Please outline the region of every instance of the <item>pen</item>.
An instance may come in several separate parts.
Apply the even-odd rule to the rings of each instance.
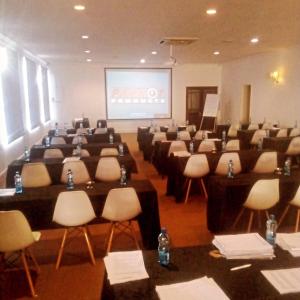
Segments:
[[[233,271],[241,269],[247,268],[253,265],[251,264],[247,264],[243,265],[231,268],[230,270]]]

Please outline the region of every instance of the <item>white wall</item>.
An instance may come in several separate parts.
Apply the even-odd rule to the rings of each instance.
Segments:
[[[55,108],[56,120],[61,124],[68,121],[69,125],[74,117],[82,117],[82,113],[91,120],[91,126],[95,126],[96,120],[101,119],[106,119],[105,96],[104,66],[84,63],[85,64],[60,64],[49,66],[55,78],[56,95],[52,96],[55,98],[53,103]],[[173,119],[180,122],[185,120],[186,98],[186,86],[220,86],[221,72],[221,66],[210,64],[187,64],[176,66],[173,70],[173,108]],[[136,120],[132,121],[109,121],[108,125],[115,128],[117,132],[136,132],[138,126],[143,125],[149,125],[150,120]],[[170,123],[170,120],[160,120],[159,124]]]
[[[222,82],[221,101],[222,119],[225,120],[239,121],[240,117],[240,105],[244,85],[251,84],[251,104],[250,111],[251,121],[256,122],[262,122],[265,117],[267,121],[274,122],[279,121],[281,126],[293,126],[296,119],[300,125],[300,100],[299,102],[300,88],[299,74],[300,66],[300,47],[294,47],[288,49],[252,56],[223,64],[222,69]],[[282,75],[282,81],[277,84],[271,80],[269,74],[275,70],[279,70]]]

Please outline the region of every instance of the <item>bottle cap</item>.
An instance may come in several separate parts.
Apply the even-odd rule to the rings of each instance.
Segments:
[[[161,233],[166,233],[167,231],[168,230],[164,227],[161,228]]]

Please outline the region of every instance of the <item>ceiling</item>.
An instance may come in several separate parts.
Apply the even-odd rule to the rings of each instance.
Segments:
[[[146,58],[146,64],[162,64],[168,60],[169,52],[169,46],[159,44],[164,37],[199,37],[197,41],[187,46],[175,46],[173,50],[178,63],[220,63],[246,56],[292,46],[300,44],[300,0],[142,0],[10,0],[0,0],[0,32],[16,42],[21,46],[49,62],[85,62],[86,58],[93,58],[91,63],[112,64],[137,64],[141,58]],[[83,4],[87,8],[83,11],[75,11],[72,6],[76,4]],[[207,16],[206,10],[212,7],[217,9],[217,14],[213,16]],[[250,39],[255,36],[261,40],[255,45],[250,43]],[[81,39],[82,34],[89,34],[89,39],[85,40]],[[216,50],[221,51],[219,56],[212,55]],[[91,49],[90,55],[83,52],[87,49]],[[154,50],[158,51],[157,56],[150,53]]]

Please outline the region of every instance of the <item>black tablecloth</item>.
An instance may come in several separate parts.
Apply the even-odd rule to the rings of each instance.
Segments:
[[[60,184],[60,180],[62,172],[63,167],[62,158],[50,158],[48,159],[32,159],[31,162],[44,162],[46,166],[53,184]],[[6,178],[6,187],[14,187],[14,176],[17,170],[21,173],[23,165],[26,163],[24,160],[15,160],[8,166]],[[121,166],[122,164],[126,169],[128,178],[130,179],[131,173],[137,173],[137,169],[136,162],[130,154],[127,154],[123,156],[116,156]],[[81,159],[85,164],[89,173],[91,180],[95,180],[95,174],[98,162],[101,157],[99,156],[92,156],[90,157],[82,157]]]
[[[175,196],[176,202],[181,202],[185,199],[183,199],[186,187],[185,183],[186,179],[183,175],[184,170],[189,157],[177,157],[171,156],[168,162],[168,166],[167,195],[171,195]],[[254,167],[260,155],[267,151],[245,150],[229,152],[238,152],[241,164],[242,173],[246,173],[251,171]],[[210,169],[210,173],[206,179],[205,177],[205,181],[209,181],[209,175],[213,174],[216,168],[221,155],[224,153],[222,152],[217,152],[215,153],[204,153],[207,157]],[[284,155],[279,153],[278,152],[277,158],[278,162],[277,163],[278,167],[283,167],[284,161]]]
[[[265,179],[280,178],[279,188],[280,194],[280,199],[279,203],[269,210],[274,213],[277,219],[280,217],[288,201],[292,199],[300,183],[300,170],[293,170],[291,176],[268,174],[264,174],[246,173],[237,175],[232,179],[225,176],[210,176],[208,183],[207,221],[208,229],[213,232],[218,232],[229,229],[236,217],[246,199],[251,188],[256,181],[260,179]],[[246,214],[241,218],[248,221],[249,216]],[[295,223],[295,217],[290,219]],[[238,226],[242,226],[240,223]]]
[[[143,251],[143,255],[146,269],[149,275],[149,279],[140,280],[114,285],[110,285],[105,274],[102,294],[102,300],[142,300],[159,300],[158,296],[155,291],[155,287],[159,285],[164,285],[193,280],[205,276],[213,278],[220,287],[231,300],[244,300],[255,299],[263,300],[286,299],[293,300],[300,299],[300,293],[283,295],[280,295],[277,291],[260,272],[262,270],[271,270],[275,269],[300,267],[300,258],[294,258],[288,253],[277,247],[275,250],[276,258],[263,260],[227,260],[224,258],[214,258],[209,255],[209,251],[213,249],[213,246],[200,246],[196,247],[180,248],[170,249],[171,264],[167,267],[163,267],[158,264],[157,251]],[[248,263],[252,264],[251,267],[235,271],[230,271],[230,268]]]
[[[290,143],[293,138],[294,137],[267,137],[263,139],[263,148],[266,149],[271,149],[276,151],[279,152],[285,153],[287,150]]]
[[[76,147],[76,145],[70,144],[60,144],[56,145],[51,145],[47,147],[43,145],[33,145],[30,151],[30,157],[31,159],[42,158],[46,149],[52,149],[56,148],[62,150],[63,154],[65,157],[72,156],[73,152],[73,151]],[[111,144],[109,143],[97,143],[83,144],[81,149],[85,149],[89,151],[90,156],[99,156],[102,148],[117,148],[117,150],[120,143],[116,142]],[[129,150],[127,145],[126,143],[122,143],[124,147],[124,154],[129,154]]]
[[[69,128],[71,129],[66,129],[66,134],[76,134],[77,129],[73,128]],[[55,136],[55,129],[52,129],[48,131],[48,136]],[[108,129],[107,127],[107,132],[110,133],[114,133],[114,128],[109,127]],[[94,128],[93,128],[92,129],[93,134],[95,130]]]
[[[12,210],[17,209],[22,211],[27,218],[33,230],[37,230],[51,228],[55,228],[59,226],[52,222],[52,217],[57,197],[60,192],[66,191],[66,187],[63,185],[52,185],[52,186],[40,188],[25,188],[23,194],[11,196],[3,197],[0,198],[0,210]],[[140,180],[138,181],[129,181],[127,185],[135,188],[141,204],[142,212],[137,218],[140,228],[144,247],[147,249],[153,249],[157,248],[157,238],[160,231],[160,223],[157,196],[157,192],[149,180]],[[85,185],[75,185],[75,190],[85,190],[89,195],[96,214],[98,217],[95,221],[97,223],[106,222],[99,216],[101,216],[105,201],[105,199],[110,189],[121,187],[117,181],[113,183],[95,183],[93,189],[87,189]]]

